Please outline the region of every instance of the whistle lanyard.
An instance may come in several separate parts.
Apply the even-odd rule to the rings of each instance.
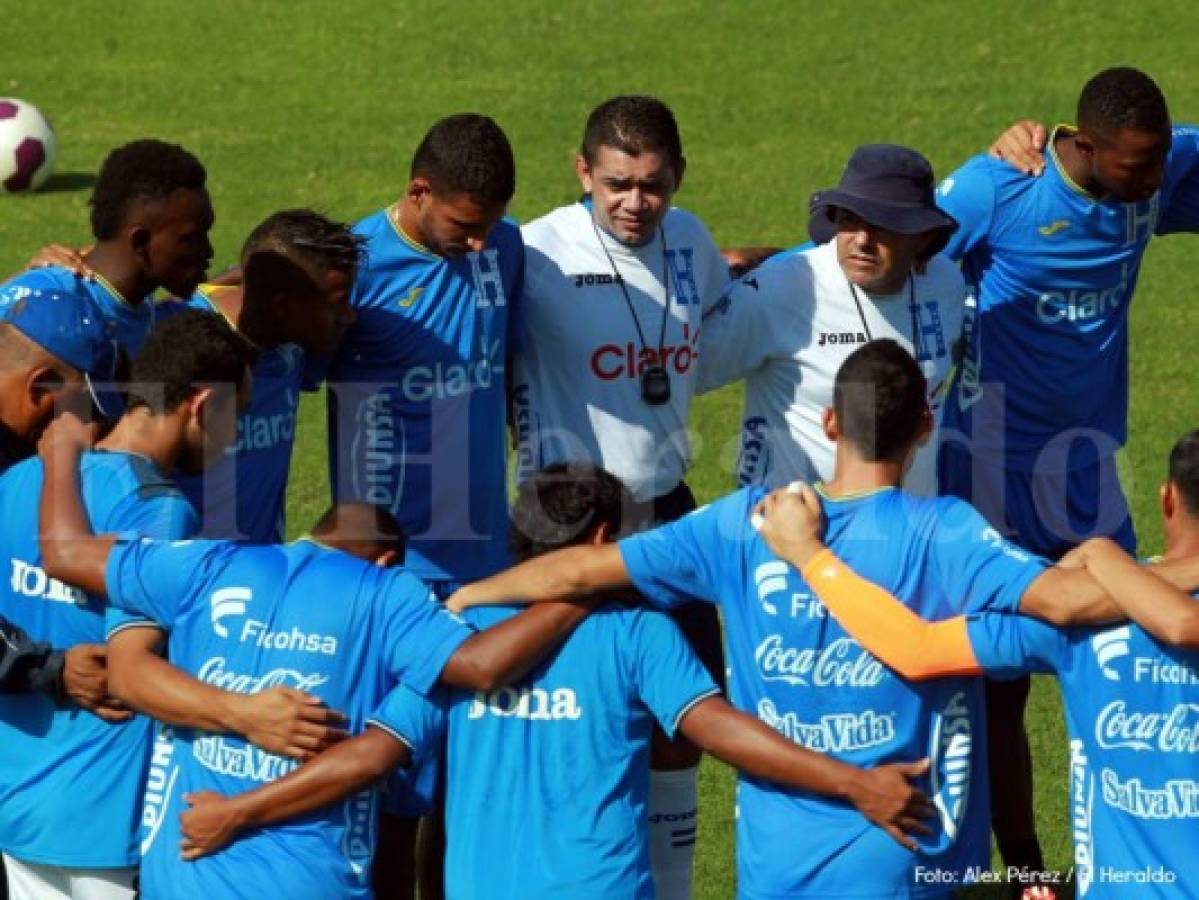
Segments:
[[[635,325],[642,349],[646,349],[648,345],[638,316],[624,280],[604,241],[598,226],[593,217],[591,221],[599,245],[610,265],[615,280],[626,302],[627,307]],[[665,293],[665,301],[662,316],[656,358],[661,359],[665,342],[665,333],[670,313],[671,301],[667,248],[664,229],[660,226],[659,235],[662,246],[662,282]]]
[[[914,278],[909,274],[908,281],[909,309],[912,334],[911,343],[914,358],[920,363],[923,353],[923,335],[919,325],[919,315],[915,297]],[[865,315],[864,310],[857,287],[846,277],[846,282],[852,296],[864,331],[869,341],[874,339]]]

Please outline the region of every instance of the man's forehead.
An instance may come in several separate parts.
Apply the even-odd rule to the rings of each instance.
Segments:
[[[631,153],[623,149],[609,145],[601,145],[598,150],[592,168],[594,173],[607,177],[647,180],[663,178],[669,174],[671,166],[669,158],[666,154],[655,150],[647,150]]]

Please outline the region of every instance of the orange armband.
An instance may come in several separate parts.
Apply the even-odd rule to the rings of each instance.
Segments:
[[[859,576],[827,548],[815,555],[801,571],[802,576],[837,622],[870,653],[908,680],[921,680],[939,677],[981,674],[981,670],[970,642],[965,615],[938,622],[930,622],[922,619],[886,590]]]

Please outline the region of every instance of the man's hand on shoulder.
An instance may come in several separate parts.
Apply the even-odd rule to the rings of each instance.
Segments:
[[[1022,119],[1012,125],[995,139],[987,151],[990,156],[1002,160],[1027,175],[1038,176],[1044,171],[1045,164],[1044,153],[1048,138],[1048,132],[1044,125],[1032,119]]]
[[[819,497],[810,486],[802,482],[793,482],[784,489],[775,490],[755,506],[751,514],[751,523],[770,547],[780,558],[801,570],[817,553],[825,548],[822,538],[825,524]]]
[[[77,705],[107,722],[115,724],[127,721],[134,715],[125,705],[108,693],[107,680],[107,647],[102,644],[79,644],[68,649],[65,653],[62,675],[62,687],[64,695]]]

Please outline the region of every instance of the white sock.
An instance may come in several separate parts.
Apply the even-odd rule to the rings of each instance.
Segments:
[[[698,767],[672,771],[651,771],[648,808],[651,869],[657,900],[690,900],[691,895],[697,820],[697,795]]]

